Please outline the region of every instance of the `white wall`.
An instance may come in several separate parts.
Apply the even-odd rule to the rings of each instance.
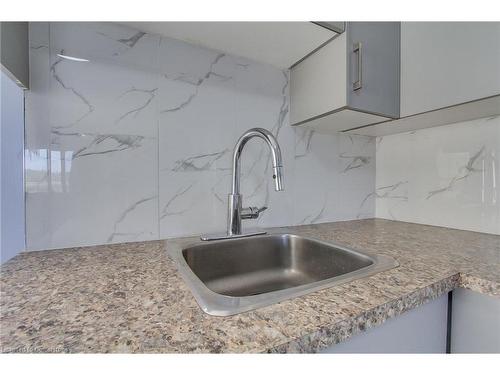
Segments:
[[[24,211],[23,161],[24,127],[24,91],[1,71],[0,84],[1,88],[0,107],[1,118],[0,131],[0,165],[0,186],[0,255],[0,262],[3,263],[17,254],[24,249],[25,228]]]
[[[238,137],[247,129],[258,126],[270,129],[277,137],[284,154],[285,192],[274,192],[269,162],[269,153],[263,143],[257,140],[250,142],[244,152],[242,163],[242,189],[245,205],[269,206],[259,221],[245,225],[275,226],[374,217],[375,154],[375,138],[343,135],[328,135],[289,126],[288,74],[271,66],[151,34],[144,34],[125,26],[106,23],[30,23],[31,91],[27,93],[26,158],[27,245],[30,250],[155,239],[224,230],[226,221],[226,201],[230,188],[231,152]],[[84,58],[89,62],[62,59],[58,54]]]
[[[376,216],[381,218],[456,228],[496,234],[500,234],[500,116],[487,118],[377,138],[376,163]]]

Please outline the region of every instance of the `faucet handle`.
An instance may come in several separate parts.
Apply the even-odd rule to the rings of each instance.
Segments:
[[[257,209],[257,213],[259,214],[264,211],[268,209],[268,208],[267,206],[263,206],[263,207]]]
[[[264,211],[269,207],[265,206],[264,206],[260,208],[256,207],[250,207],[242,208],[241,211],[241,219],[255,219],[259,217],[260,213]]]

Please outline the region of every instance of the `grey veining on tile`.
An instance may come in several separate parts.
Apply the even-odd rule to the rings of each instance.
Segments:
[[[118,228],[119,224],[123,222],[129,214],[139,206],[143,204],[157,199],[157,196],[153,196],[151,197],[143,198],[126,208],[123,212],[115,222],[113,227],[113,231],[109,237],[108,236],[107,242],[112,242],[116,237],[121,236],[126,236],[131,233],[127,233],[119,232],[117,228]],[[132,233],[132,235],[138,235],[138,233]]]
[[[195,91],[189,94],[189,96],[183,101],[175,106],[159,110],[161,114],[165,114],[171,112],[176,112],[182,110],[188,106],[199,93],[199,89],[202,84],[207,80],[213,77],[219,78],[224,81],[231,79],[231,77],[224,76],[220,74],[213,72],[216,65],[222,58],[226,56],[225,54],[218,54],[215,58],[210,64],[207,72],[202,77],[194,78],[184,73],[181,73],[175,77],[172,77],[167,74],[166,73],[165,78],[175,81],[186,83],[193,86],[195,89]]]
[[[188,192],[195,185],[195,181],[187,186],[179,189],[166,203],[160,212],[160,220],[166,218],[164,217],[171,216],[180,215],[187,211],[190,208],[179,209],[181,210],[175,210],[175,211],[171,209],[171,205],[177,200]]]
[[[300,136],[298,138],[297,136],[295,147],[296,147],[295,154],[295,158],[299,158],[304,157],[309,153],[311,148],[311,144],[315,131],[309,128],[306,132],[302,132]]]
[[[135,45],[140,39],[146,35],[146,33],[142,32],[137,32],[129,38],[124,38],[118,39],[118,42],[122,43],[126,45],[131,48],[135,46]]]
[[[360,208],[361,209],[367,201],[369,199],[373,197],[377,199],[383,199],[392,201],[397,203],[400,202],[404,202],[408,201],[408,194],[404,191],[400,191],[400,187],[405,187],[408,183],[408,181],[400,181],[396,183],[391,185],[378,187],[375,191],[370,193],[365,197],[361,203]],[[389,213],[394,220],[394,218],[390,209],[389,208]]]
[[[329,195],[325,194],[324,200],[319,209],[317,213],[310,214],[305,216],[303,219],[298,222],[298,225],[311,224],[313,224],[317,222],[322,218],[326,209],[327,204],[328,196]]]
[[[480,150],[470,157],[466,165],[459,168],[458,174],[452,178],[446,186],[442,188],[430,191],[425,199],[429,199],[437,194],[452,190],[456,183],[469,177],[473,173],[481,172],[483,170],[474,166],[477,162],[479,157],[483,154],[485,150],[485,146],[482,146]]]
[[[345,173],[352,169],[360,168],[366,165],[371,162],[371,157],[369,156],[357,155],[352,156],[344,154],[346,153],[341,153],[339,156],[340,158],[349,160],[349,162],[343,170],[342,172]]]
[[[31,49],[36,50],[43,49],[47,49],[50,48],[46,45],[31,45],[30,48]]]
[[[219,78],[220,80],[225,81],[232,79],[232,77],[223,75],[215,72],[214,70],[215,66],[220,60],[227,55],[221,53],[216,56],[212,62],[210,62],[209,68],[207,72],[201,77],[194,77],[187,74],[183,72],[174,77],[168,76],[170,75],[165,75],[165,78],[172,79],[172,80],[187,83],[196,87],[197,88],[201,86],[205,81],[213,77]],[[198,92],[196,90],[196,95]]]
[[[196,96],[196,93],[193,93],[189,95],[186,100],[172,107],[166,109],[162,109],[160,112],[160,113],[164,114],[162,113],[176,112],[181,110],[188,106],[191,102]]]
[[[184,159],[180,159],[175,161],[172,171],[176,172],[183,171],[200,171],[209,170],[212,166],[218,160],[227,154],[230,150],[225,148],[224,150],[217,152],[199,155],[188,157]]]
[[[384,197],[376,197],[376,217],[490,233],[500,235],[500,165],[498,157],[500,153],[500,117],[494,116],[411,132],[391,135],[377,139],[376,162],[376,186],[387,186],[399,181],[409,181],[405,188],[397,189],[407,198],[399,201]]]
[[[385,272],[231,317],[213,317],[202,312],[166,252],[165,246],[177,246],[177,239],[25,253],[14,258],[1,267],[0,342],[2,352],[68,352],[169,353],[314,352],[344,340],[429,301],[457,287],[463,287],[500,299],[500,236],[377,219],[362,220],[289,227],[290,232],[334,242],[373,254],[385,254],[395,258],[401,266]]]
[[[106,32],[100,31],[96,31],[97,34],[105,37],[118,43],[126,49],[114,52],[113,51],[113,56],[119,56],[127,50],[135,47],[136,44],[148,34],[140,31],[130,30],[132,33],[130,37],[124,37],[120,38],[120,37],[117,38],[107,34]]]
[[[273,128],[274,132],[273,133],[278,140],[279,138],[279,133],[282,128],[286,123],[287,116],[289,111],[289,103],[288,96],[289,80],[290,80],[288,72],[282,70],[282,74],[284,81],[281,91],[281,105],[279,109],[278,116],[274,127]]]
[[[137,107],[127,111],[118,118],[114,123],[118,123],[129,116],[137,117],[139,113],[151,104],[157,93],[158,88],[150,89],[140,89],[133,87],[122,94],[117,98],[119,99],[123,97],[132,93],[139,93],[145,95],[145,100],[143,104],[139,104]]]
[[[57,58],[50,68],[50,71],[55,81],[64,89],[69,91],[79,99],[84,105],[87,109],[84,113],[72,122],[70,124],[58,126],[54,126],[54,128],[68,128],[72,126],[77,124],[92,113],[95,109],[88,99],[79,91],[75,88],[67,85],[61,77],[56,69],[57,66],[67,60],[66,60],[61,57],[57,57]],[[62,49],[59,54],[64,56],[64,49]]]
[[[142,136],[121,135],[115,134],[102,134],[98,135],[84,134],[65,134],[60,132],[54,133],[60,136],[70,136],[89,137],[93,137],[93,140],[87,145],[75,151],[72,156],[73,159],[95,155],[99,155],[133,149],[140,147],[144,137]]]

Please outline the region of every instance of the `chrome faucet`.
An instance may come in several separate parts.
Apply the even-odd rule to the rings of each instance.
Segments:
[[[233,152],[232,177],[232,190],[228,197],[228,210],[227,233],[223,234],[205,235],[200,236],[202,240],[211,240],[228,238],[252,236],[267,233],[264,231],[251,231],[242,233],[241,222],[244,219],[254,219],[258,218],[261,212],[267,209],[267,207],[257,208],[259,207],[252,207],[242,208],[242,201],[243,197],[240,193],[240,161],[242,152],[247,142],[254,137],[262,138],[270,147],[273,167],[273,177],[275,184],[275,191],[283,191],[283,177],[281,151],[278,142],[271,132],[262,128],[252,128],[247,131],[238,139]]]

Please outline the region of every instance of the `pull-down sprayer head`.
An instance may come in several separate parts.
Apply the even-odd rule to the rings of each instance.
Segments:
[[[284,167],[277,165],[276,167],[273,160],[273,178],[275,181],[275,190],[278,191],[282,191],[284,190],[283,181],[283,175],[282,168]]]

